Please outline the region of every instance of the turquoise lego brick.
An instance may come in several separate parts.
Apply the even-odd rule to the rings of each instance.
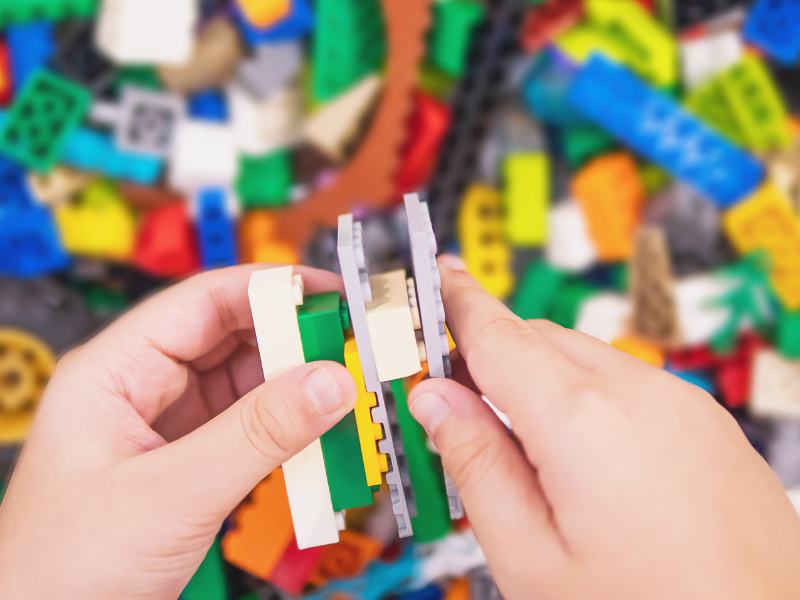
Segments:
[[[320,438],[333,507],[337,511],[373,504],[373,491],[367,484],[355,415],[353,410]],[[298,312],[298,322],[306,363],[323,360],[334,361],[344,365],[344,336],[340,310],[339,293],[333,293],[306,297]]]
[[[0,131],[0,152],[39,172],[46,172],[53,168],[59,159],[71,133],[75,131],[89,109],[91,97],[88,91],[71,82],[41,69],[31,76],[15,100]]]
[[[99,0],[0,0],[0,27],[4,28],[12,24],[36,21],[58,21],[73,18],[85,18],[92,17],[98,10]]]
[[[220,541],[216,538],[202,563],[180,596],[180,600],[228,600],[226,581],[221,549]]]

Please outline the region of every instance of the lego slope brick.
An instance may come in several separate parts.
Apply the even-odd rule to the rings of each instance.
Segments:
[[[632,73],[600,55],[593,55],[578,73],[569,91],[569,100],[588,117],[641,154],[699,190],[722,207],[729,207],[754,191],[763,179],[764,170],[761,164],[748,154],[739,149],[678,106],[673,100],[649,87]]]
[[[269,380],[305,362],[297,317],[297,306],[303,303],[303,289],[301,276],[292,274],[293,266],[286,266],[254,272],[251,276],[248,292],[265,380]],[[305,548],[334,543],[339,539],[336,520],[332,505],[320,440],[316,441],[282,465],[298,548]]]

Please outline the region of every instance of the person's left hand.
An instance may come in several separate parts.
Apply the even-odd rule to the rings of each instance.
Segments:
[[[328,361],[303,365],[265,383],[256,345],[247,291],[250,274],[266,265],[249,265],[198,275],[142,303],[83,346],[62,358],[46,391],[0,511],[0,598],[7,600],[69,598],[85,600],[138,598],[175,600],[198,567],[226,517],[259,481],[334,425],[355,406],[356,386],[343,366]],[[308,294],[342,290],[337,275],[297,266]]]

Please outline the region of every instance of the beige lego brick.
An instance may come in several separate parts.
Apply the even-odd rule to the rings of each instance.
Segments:
[[[754,360],[752,382],[750,409],[752,414],[763,417],[800,420],[800,362],[787,360],[771,349],[764,349],[757,353]]]
[[[367,321],[377,368],[379,380],[383,382],[406,377],[419,372],[421,368],[411,309],[409,303],[405,272],[400,270],[370,277],[373,299],[366,305]]]

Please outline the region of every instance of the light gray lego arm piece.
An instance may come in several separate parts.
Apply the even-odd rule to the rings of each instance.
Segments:
[[[366,315],[365,298],[368,294],[363,285],[364,280],[369,287],[366,263],[363,259],[363,246],[359,242],[352,214],[339,216],[338,224],[337,252],[352,324],[367,390],[376,394],[377,406],[372,409],[372,422],[381,424],[384,438],[378,442],[378,451],[388,456],[389,470],[386,474],[386,481],[390,489],[394,514],[397,520],[400,538],[412,535],[410,517],[391,427],[373,353]]]

